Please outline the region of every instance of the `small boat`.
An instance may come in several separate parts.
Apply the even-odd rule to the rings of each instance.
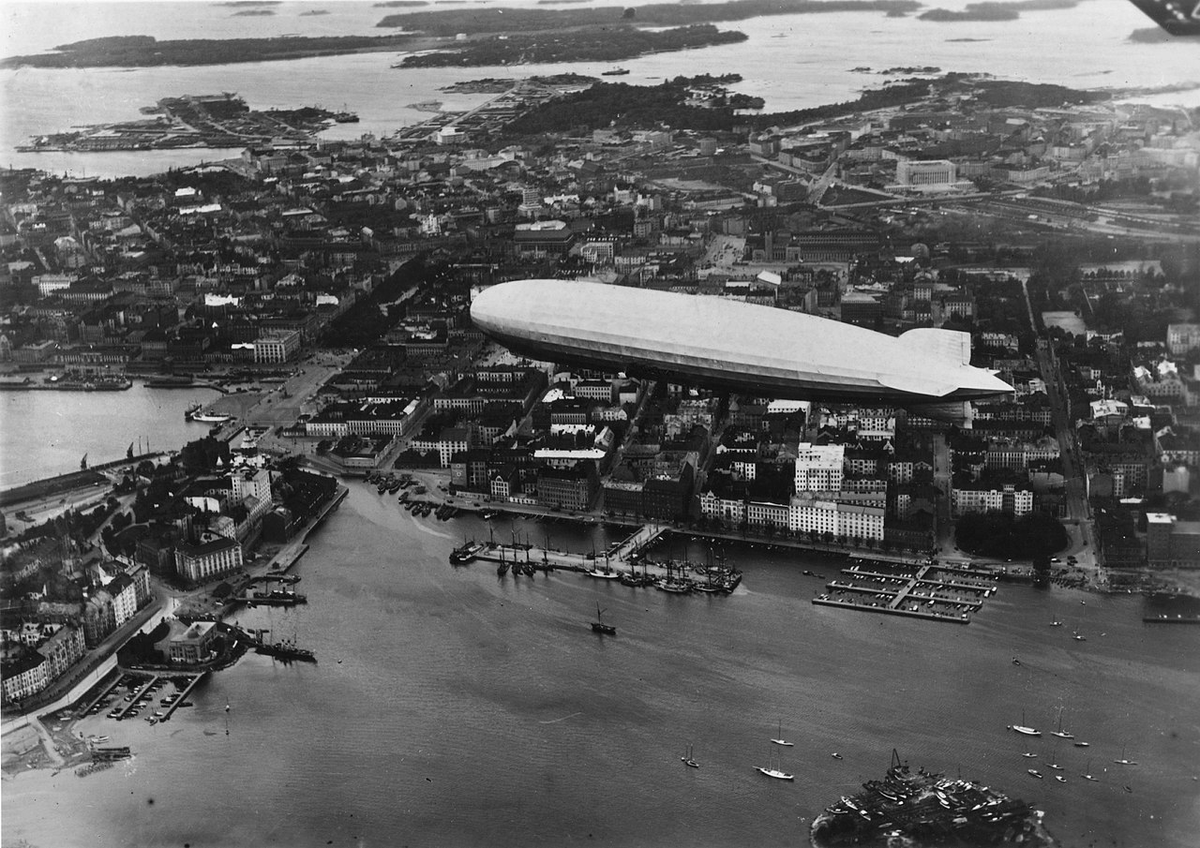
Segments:
[[[602,72],[601,75],[606,76],[620,76],[627,75],[631,72],[624,68],[619,67],[606,71]]]
[[[497,568],[497,573],[500,577],[507,573],[509,566],[507,562],[502,561]]]
[[[780,719],[779,726],[779,731],[778,738],[774,738],[770,740],[774,744],[787,747],[794,747],[794,742],[784,741],[782,733],[782,724]]]
[[[1021,755],[1026,758],[1035,758],[1038,756],[1036,753],[1026,752]]]
[[[1024,725],[1024,710],[1022,716],[1022,724],[1018,725],[1011,725],[1007,728],[1021,734],[1031,736],[1041,736],[1041,731],[1029,726]]]
[[[1086,641],[1086,637],[1076,631],[1073,634],[1073,638],[1077,641]]]
[[[1122,755],[1121,759],[1115,760],[1114,759],[1114,763],[1124,765],[1130,766],[1134,766],[1138,764],[1136,761],[1132,761],[1126,758],[1124,745],[1122,751]]]
[[[1124,785],[1124,791],[1128,793],[1132,793],[1133,792],[1132,788],[1128,785]]]
[[[1027,769],[1027,773],[1031,776],[1036,778],[1040,780],[1044,778],[1042,774],[1038,771],[1034,769]]]
[[[1054,779],[1058,782],[1063,783],[1067,783],[1066,778],[1060,775],[1054,775]]]
[[[1013,665],[1018,666],[1022,664],[1018,657],[1013,656],[1012,661],[1011,661]]]
[[[588,576],[599,579],[620,579],[620,573],[612,570],[604,571],[594,569],[589,571],[585,572]]]
[[[689,744],[686,749],[685,755],[681,756],[681,761],[687,766],[691,768],[700,768],[699,764],[695,760],[693,754],[693,746]]]
[[[1055,620],[1051,622],[1049,626],[1054,627],[1058,627],[1062,626],[1062,622],[1058,620]]]
[[[843,759],[843,755],[837,752],[833,752],[831,755],[834,759],[838,759],[839,760]]]
[[[1090,743],[1083,741],[1076,741],[1073,743],[1075,747],[1079,747],[1081,748],[1085,747],[1089,747]]]
[[[1055,762],[1047,763],[1047,767],[1056,771],[1062,771],[1063,767]]]
[[[1062,723],[1062,710],[1060,707],[1058,721],[1058,730],[1050,732],[1053,736],[1064,739],[1074,739],[1074,735],[1068,732],[1063,730]]]
[[[1086,772],[1079,775],[1085,780],[1093,782],[1098,782],[1098,778],[1097,778],[1090,773],[1090,766],[1091,760],[1089,759],[1087,768]]]
[[[597,606],[597,620],[591,623],[591,628],[594,632],[606,635],[616,635],[616,627],[602,622],[602,610]]]

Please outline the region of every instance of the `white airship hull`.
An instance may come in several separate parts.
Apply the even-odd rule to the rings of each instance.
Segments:
[[[472,319],[480,329],[513,350],[537,359],[568,362],[773,397],[815,400],[870,400],[904,405],[954,402],[1005,394],[1013,389],[988,372],[969,365],[969,336],[942,330],[918,330],[896,337],[810,315],[719,298],[560,280],[526,280],[501,284],[484,291],[471,305]]]

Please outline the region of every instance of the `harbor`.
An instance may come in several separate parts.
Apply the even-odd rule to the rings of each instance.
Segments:
[[[1102,828],[1116,836],[1115,848],[1138,848],[1148,835],[1163,846],[1186,846],[1195,818],[1171,802],[1172,789],[1194,772],[1195,729],[1179,723],[1163,688],[1177,691],[1195,678],[1191,628],[1149,627],[1140,623],[1141,596],[1112,596],[1103,606],[1077,590],[1006,585],[974,616],[976,625],[942,639],[921,621],[825,613],[808,605],[813,591],[850,566],[878,572],[879,565],[747,542],[725,546],[745,578],[733,597],[681,599],[565,568],[497,579],[495,559],[450,567],[446,555],[465,543],[488,544],[488,523],[468,512],[452,523],[413,517],[368,486],[352,484],[336,518],[306,538],[309,551],[293,570],[310,602],[291,609],[263,607],[238,613],[242,629],[269,629],[268,644],[290,638],[319,657],[319,664],[249,654],[193,690],[164,731],[159,724],[85,716],[60,732],[132,747],[135,764],[92,773],[85,786],[108,799],[98,808],[60,788],[85,785],[69,771],[35,770],[5,784],[5,826],[64,845],[95,817],[106,834],[137,823],[149,844],[179,844],[181,833],[206,835],[212,806],[228,802],[225,790],[195,789],[195,763],[220,763],[232,779],[257,787],[245,808],[268,806],[282,816],[249,829],[246,841],[304,843],[314,833],[341,842],[356,834],[383,845],[408,828],[423,841],[503,845],[556,844],[592,837],[607,844],[768,844],[779,839],[782,821],[801,843],[813,816],[873,776],[882,779],[891,747],[1000,790],[1016,789],[1043,811],[1055,835]],[[1002,728],[1027,712],[1031,724],[1048,726],[1065,703],[1072,728],[1086,728],[1089,749],[1060,744],[1057,759],[1068,777],[1119,757],[1122,744],[1141,765],[1124,769],[1123,783],[1029,779],[1021,751],[1052,752]],[[637,530],[558,519],[515,521],[516,543],[543,539],[540,547],[599,554],[627,540]],[[537,834],[494,813],[529,802],[528,787],[542,782],[558,817]],[[577,778],[583,770],[609,785],[630,782],[653,789],[632,795],[622,822],[590,803],[596,791]],[[795,782],[770,780],[757,773],[781,719],[792,748],[778,750],[780,766]],[[277,756],[309,765],[286,783],[262,782],[264,759]],[[673,531],[643,552],[651,559],[687,559],[683,535]],[[377,802],[382,775],[411,801],[412,814]],[[1097,664],[1108,668],[1103,685],[1130,709],[1116,712],[1094,696]],[[513,557],[509,521],[493,519],[491,525]],[[308,774],[335,775],[349,800],[328,798],[329,781]],[[642,564],[609,558],[612,568],[642,571]],[[864,718],[848,726],[846,715],[855,703]],[[618,635],[597,634],[592,622],[613,626]],[[698,770],[679,760],[690,744]],[[1086,643],[1070,639],[1075,626],[1092,636]],[[663,809],[692,811],[664,823]],[[865,697],[881,685],[897,697]],[[328,825],[340,809],[346,825]]]
[[[930,563],[919,565],[854,559],[851,565],[841,570],[842,579],[832,579],[825,585],[828,591],[812,599],[813,605],[826,606],[951,623],[968,624],[972,613],[978,612],[996,589],[996,576],[991,572],[967,566]]]

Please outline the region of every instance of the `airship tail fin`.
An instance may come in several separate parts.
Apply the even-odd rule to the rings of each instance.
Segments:
[[[971,353],[971,338],[969,333],[965,332],[933,328],[915,328],[904,333],[899,337],[900,341],[914,352],[958,365],[969,365]]]

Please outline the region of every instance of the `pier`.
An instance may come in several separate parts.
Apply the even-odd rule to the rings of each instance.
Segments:
[[[194,676],[183,690],[175,695],[173,700],[167,707],[159,721],[164,722],[170,719],[176,709],[185,701],[187,697],[209,673],[208,670]]]
[[[86,715],[98,710],[100,706],[119,685],[123,679],[123,675],[117,674],[110,683],[101,687],[101,690],[88,701],[86,705],[79,710],[79,715]]]
[[[631,587],[653,586],[669,593],[684,594],[694,591],[702,593],[730,593],[740,584],[741,572],[722,564],[704,565],[672,559],[661,561],[652,560],[644,554],[645,549],[660,537],[668,528],[660,525],[646,525],[603,554],[581,554],[552,550],[524,543],[499,544],[494,542],[463,546],[472,550],[466,559],[457,561],[452,557],[451,562],[457,565],[476,560],[499,563],[499,574],[534,576],[538,571],[548,572],[558,569],[580,572],[596,579],[616,579]]]
[[[843,577],[830,580],[825,586],[830,591],[813,599],[813,604],[963,624],[970,623],[970,614],[981,609],[985,599],[995,591],[995,576],[978,569],[929,563],[917,566],[878,561],[865,562],[860,560],[841,570]]]

